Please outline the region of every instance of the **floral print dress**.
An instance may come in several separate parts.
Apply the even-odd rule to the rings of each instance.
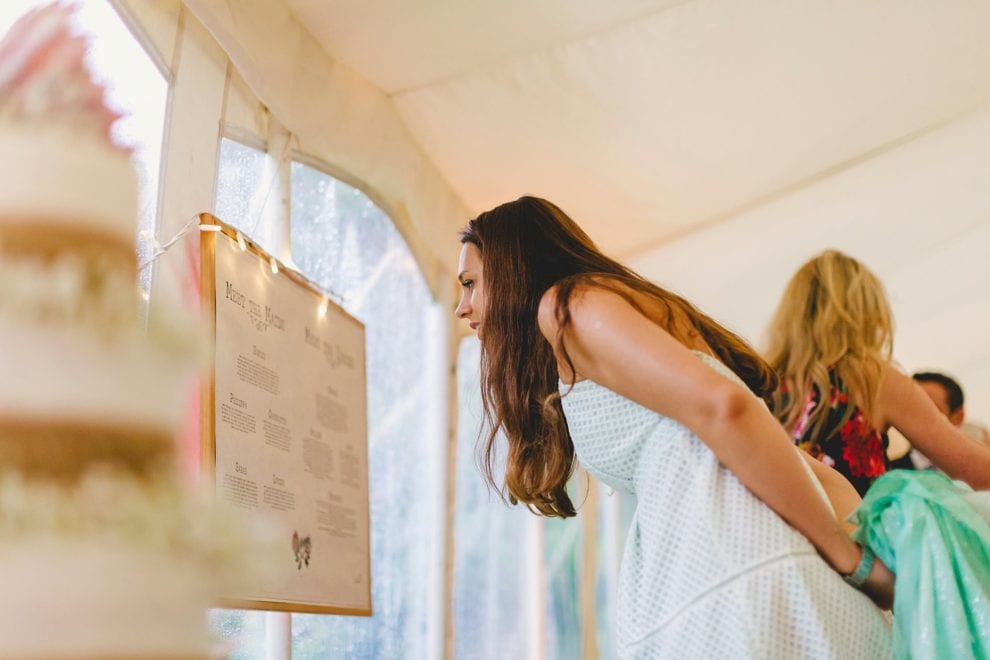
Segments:
[[[861,410],[854,406],[852,410],[844,385],[834,370],[830,370],[831,390],[828,394],[828,407],[827,418],[819,433],[813,436],[809,424],[809,416],[823,401],[817,386],[813,388],[802,414],[795,426],[792,436],[797,445],[819,460],[843,474],[862,496],[873,482],[887,471],[889,465],[886,453],[888,442],[887,436],[872,428]]]

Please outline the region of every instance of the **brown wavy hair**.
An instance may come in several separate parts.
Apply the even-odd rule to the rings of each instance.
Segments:
[[[850,404],[843,418],[829,431],[834,436],[858,408],[867,420],[871,420],[881,377],[892,359],[893,320],[885,292],[880,280],[859,261],[836,250],[827,250],[804,264],[789,281],[769,327],[767,358],[781,380],[781,389],[774,396],[773,412],[789,432],[793,432],[815,388],[826,401],[832,388],[830,372],[842,382],[848,394]],[[823,443],[829,405],[817,405],[809,415],[806,436]]]
[[[635,293],[645,294],[666,311],[664,323],[671,324],[674,318],[686,319],[689,333],[698,333],[721,361],[736,373],[752,391],[768,402],[778,382],[771,368],[745,341],[710,318],[679,296],[657,286],[602,253],[580,227],[558,207],[542,198],[525,196],[478,215],[460,234],[461,243],[475,244],[481,254],[486,299],[481,336],[481,378],[483,407],[489,430],[479,448],[479,462],[488,483],[513,504],[521,502],[540,515],[566,518],[577,514],[565,487],[575,464],[574,447],[565,421],[558,388],[559,376],[554,351],[538,327],[538,310],[543,294],[556,285],[558,340],[570,322],[568,303],[577,286],[601,287],[616,292],[646,315]],[[494,477],[496,438],[501,429],[508,440],[504,483],[500,488]],[[570,358],[561,345],[563,358],[570,365]]]

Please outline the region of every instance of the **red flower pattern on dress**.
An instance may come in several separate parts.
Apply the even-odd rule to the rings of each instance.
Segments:
[[[823,431],[812,437],[809,427],[810,418],[821,398],[818,386],[813,387],[809,393],[805,407],[794,428],[792,435],[797,445],[818,460],[850,477],[873,479],[885,473],[886,469],[884,439],[880,433],[868,425],[861,411],[856,409],[851,418],[834,434],[827,431],[833,424],[842,418],[850,404],[848,394],[833,372],[829,372],[832,384],[828,402],[829,406],[828,419]],[[785,385],[782,391],[787,392]]]
[[[839,433],[843,443],[843,457],[848,465],[852,475],[874,478],[884,474],[886,470],[884,458],[885,452],[881,438],[877,431],[869,427],[861,411],[858,411],[844,424]]]

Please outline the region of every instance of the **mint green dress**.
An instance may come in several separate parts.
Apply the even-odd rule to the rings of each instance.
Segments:
[[[852,518],[858,526],[853,538],[869,547],[896,575],[893,642],[895,658],[964,660],[990,658],[990,492],[975,492],[966,485],[935,472],[896,470],[883,475],[872,485]]]

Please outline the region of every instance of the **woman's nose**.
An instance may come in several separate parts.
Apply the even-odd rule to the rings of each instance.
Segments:
[[[470,306],[466,300],[467,299],[462,298],[455,309],[455,316],[458,318],[463,318],[467,317],[470,312]]]

